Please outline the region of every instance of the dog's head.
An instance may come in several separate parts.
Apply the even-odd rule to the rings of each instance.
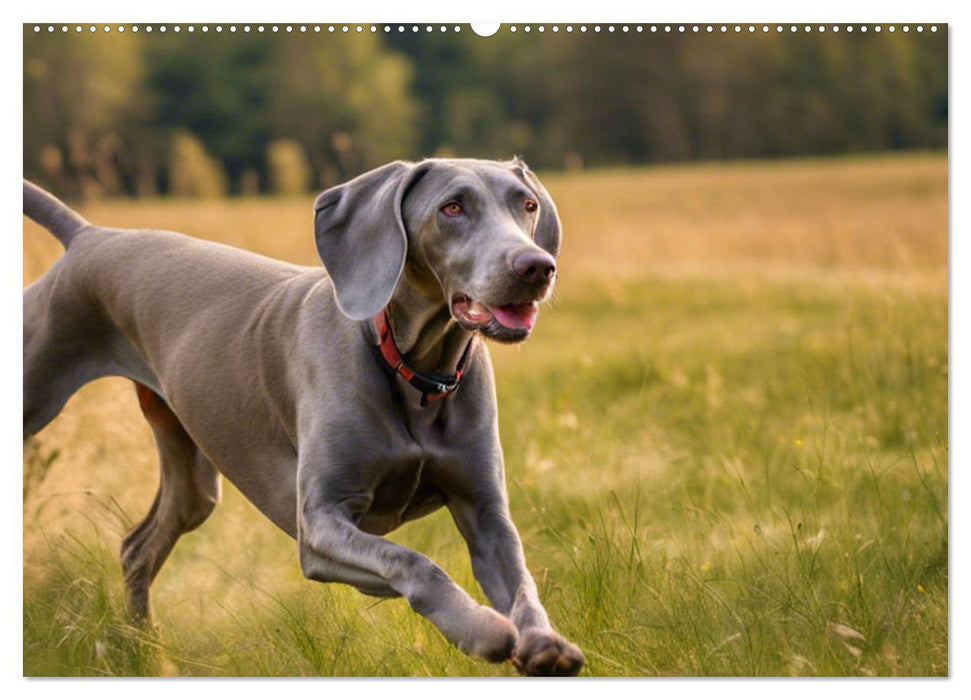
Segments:
[[[332,278],[339,307],[345,315],[358,321],[371,318],[388,304],[404,271],[446,303],[454,320],[466,329],[503,342],[518,342],[529,336],[541,303],[550,295],[556,277],[555,258],[559,250],[561,227],[552,199],[525,163],[517,158],[507,162],[457,159],[430,159],[417,163],[393,162],[322,193],[315,202],[315,238],[320,258]]]

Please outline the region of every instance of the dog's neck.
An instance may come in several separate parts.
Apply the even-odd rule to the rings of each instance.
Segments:
[[[447,303],[441,298],[441,291],[410,277],[407,273],[402,276],[389,305],[394,338],[399,351],[413,369],[423,374],[453,375],[472,335],[460,327],[451,316]]]

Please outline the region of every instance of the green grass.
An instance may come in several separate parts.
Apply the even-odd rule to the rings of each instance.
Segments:
[[[544,314],[530,347],[495,352],[512,507],[543,596],[558,627],[586,650],[591,675],[934,675],[947,673],[947,367],[945,306],[937,295],[814,285],[690,280],[630,282],[620,295],[577,289]],[[221,625],[185,628],[160,610],[160,631],[133,629],[124,618],[120,577],[114,555],[82,538],[60,538],[49,551],[52,575],[25,595],[25,673],[29,675],[97,674],[422,675],[510,673],[461,656],[401,601],[376,603],[342,587],[298,583],[287,593],[244,583],[249,596],[240,609],[224,609]],[[397,539],[432,553],[466,586],[474,586],[461,542],[441,513],[407,528]],[[246,553],[230,552],[224,566]]]
[[[790,181],[793,202],[803,183],[800,163],[753,168],[750,188],[743,173],[712,167],[643,176],[676,189],[669,177],[696,178],[740,242],[764,236],[771,259],[751,255],[752,264],[722,264],[705,250],[736,250],[725,241],[703,248],[705,219],[680,223],[691,242],[654,267],[651,248],[636,249],[639,227],[604,232],[604,250],[633,251],[596,261],[567,251],[556,303],[542,311],[534,337],[522,347],[493,347],[511,508],[525,544],[527,559],[554,624],[587,653],[585,674],[618,676],[948,675],[948,305],[940,226],[944,187],[923,187],[909,200],[888,196],[904,254],[890,261],[879,241],[886,229],[866,221],[887,214],[874,193],[861,209],[843,196],[846,181],[865,185],[874,171],[904,190],[911,171],[941,184],[943,159],[888,160],[898,171],[887,175],[881,159],[835,164],[825,179],[813,170],[814,197],[824,202],[829,179],[834,201],[790,213],[793,242],[814,229],[818,210],[831,228],[845,218],[853,222],[853,246],[833,228],[834,255],[808,247],[800,258],[776,239],[785,217],[755,226],[765,183]],[[122,532],[147,509],[156,482],[153,447],[125,381],[105,380],[84,389],[26,455],[24,667],[25,675],[318,675],[363,676],[513,675],[513,668],[465,658],[401,600],[379,602],[342,586],[310,583],[300,575],[295,546],[227,484],[225,499],[210,520],[180,542],[153,589],[156,626],[138,629],[127,622],[117,549]],[[429,554],[480,600],[465,547],[446,513],[440,512],[395,532],[392,538]],[[574,224],[572,249],[596,253],[592,231]],[[578,187],[582,174],[556,180],[553,195]],[[656,225],[678,211],[646,208]],[[593,207],[583,214],[594,222],[610,218]],[[125,204],[118,214],[137,218],[137,205]],[[939,252],[923,261],[921,240]],[[680,267],[683,252],[703,264]]]
[[[500,372],[500,393],[506,398],[502,420],[512,473],[533,476],[514,480],[513,509],[533,515],[525,539],[539,549],[532,562],[562,572],[556,580],[570,610],[582,611],[580,639],[588,645],[593,673],[684,675],[877,674],[946,674],[947,586],[947,370],[945,305],[934,295],[745,281],[630,284],[616,304],[592,290],[560,305],[542,343],[551,356],[539,357],[543,371]],[[856,629],[866,640],[846,640],[835,625]]]

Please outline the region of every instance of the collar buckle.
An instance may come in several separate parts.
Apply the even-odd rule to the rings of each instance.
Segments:
[[[470,338],[459,361],[455,374],[444,382],[419,373],[407,363],[401,354],[394,340],[389,309],[386,307],[372,319],[379,341],[377,348],[386,365],[394,372],[406,380],[409,384],[422,393],[421,407],[448,396],[457,390],[473,344],[474,336]]]

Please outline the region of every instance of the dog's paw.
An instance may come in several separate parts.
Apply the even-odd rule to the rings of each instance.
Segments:
[[[469,620],[467,640],[459,644],[460,649],[495,663],[503,662],[509,659],[518,637],[515,626],[505,617],[488,606],[478,606]]]
[[[522,634],[512,653],[512,663],[523,673],[530,676],[576,676],[585,662],[585,657],[578,647],[551,630],[531,630]]]

